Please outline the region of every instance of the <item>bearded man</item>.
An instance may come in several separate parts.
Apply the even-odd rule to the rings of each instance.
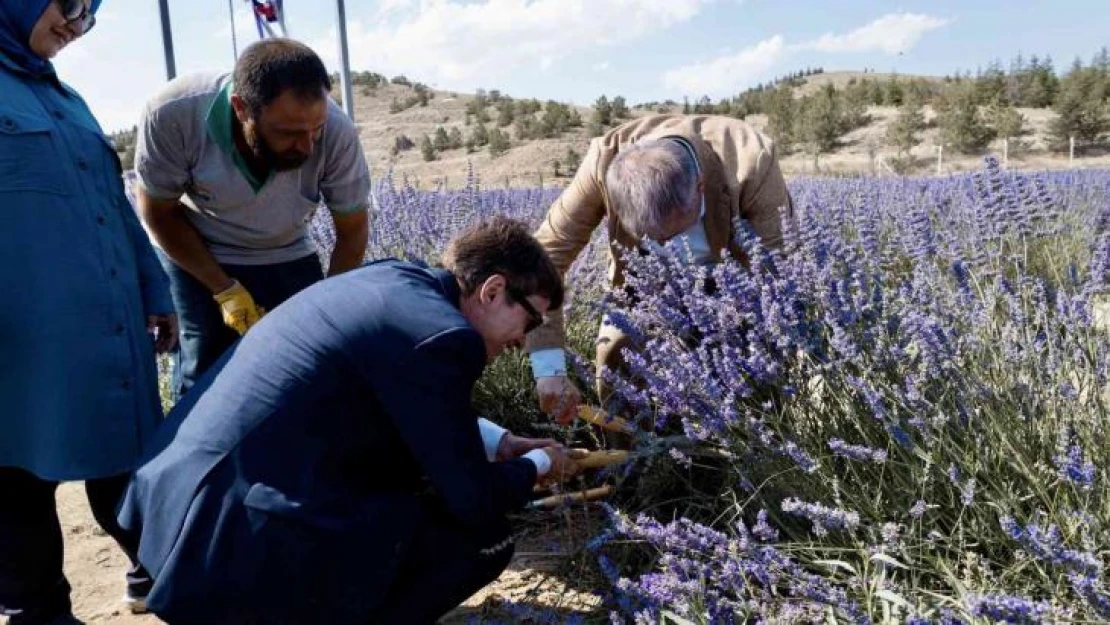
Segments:
[[[309,47],[289,39],[268,39],[246,48],[231,74],[194,74],[174,80],[147,104],[139,123],[135,163],[139,212],[170,281],[181,333],[172,387],[175,402],[263,314],[323,277],[323,271],[306,226],[320,203],[326,205],[335,224],[336,240],[327,275],[339,274],[362,264],[368,237],[369,172],[355,125],[328,96],[332,83],[322,61]]]

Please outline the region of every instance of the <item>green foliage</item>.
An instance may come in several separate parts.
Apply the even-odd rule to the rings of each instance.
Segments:
[[[432,145],[437,152],[443,151],[451,148],[451,142],[446,130],[442,126],[438,126],[435,131],[433,140],[432,141]]]
[[[997,137],[1011,139],[1025,134],[1025,118],[1012,104],[996,101],[989,106],[986,115],[988,122]]]
[[[395,136],[393,144],[390,149],[390,153],[392,156],[396,156],[400,153],[411,149],[415,147],[415,143],[410,138],[403,134]]]
[[[607,97],[603,94],[594,103],[591,117],[591,121],[603,126],[608,126],[612,121],[612,106]]]
[[[1074,137],[1078,144],[1092,144],[1099,142],[1110,129],[1110,69],[1105,69],[1096,64],[1086,68],[1077,60],[1060,85],[1060,91],[1054,108],[1058,116],[1049,126],[1055,148],[1067,149],[1069,137]]]
[[[612,100],[611,109],[611,118],[614,120],[619,120],[626,119],[631,117],[631,113],[623,96],[617,96]]]
[[[500,100],[495,108],[498,110],[497,127],[502,128],[512,125],[515,117],[515,108],[512,101],[508,100]]]
[[[456,126],[451,128],[448,134],[448,139],[449,149],[458,149],[463,147],[464,142],[461,130]]]
[[[495,128],[489,131],[488,138],[488,149],[491,156],[496,157],[504,153],[511,147],[509,139],[499,128]]]
[[[424,161],[432,161],[436,160],[436,151],[432,142],[426,133],[420,141],[420,148],[422,157]]]
[[[573,148],[568,147],[563,161],[569,173],[573,174],[578,168],[581,162],[581,157]]]
[[[467,142],[468,147],[471,151],[475,148],[487,145],[489,141],[489,134],[487,129],[484,124],[478,123],[472,127],[471,134]]]
[[[994,131],[987,123],[977,104],[980,93],[977,85],[954,85],[949,87],[937,102],[937,124],[939,128],[942,144],[962,154],[973,154],[982,151],[994,137]]]
[[[412,82],[404,75],[397,75],[390,79],[390,82],[395,85],[412,86]]]
[[[771,92],[766,100],[766,113],[768,117],[767,131],[783,152],[789,151],[790,146],[795,142],[795,136],[796,120],[799,114],[798,105],[793,96],[792,88],[784,84],[776,88]]]
[[[796,125],[794,132],[795,137],[806,144],[814,154],[828,152],[836,146],[837,140],[844,127],[840,96],[832,85],[828,85],[816,94],[805,98],[799,104],[799,112],[795,121]]]
[[[907,156],[910,150],[918,144],[920,140],[918,134],[925,129],[925,122],[921,104],[911,100],[901,106],[894,120],[887,129],[886,139],[889,144],[897,149],[900,158]]]

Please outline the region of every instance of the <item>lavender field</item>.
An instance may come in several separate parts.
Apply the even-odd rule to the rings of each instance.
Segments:
[[[583,364],[593,362],[592,343],[602,313],[639,339],[627,373],[606,373],[624,396],[626,417],[649,421],[660,437],[682,433],[698,444],[669,451],[646,439],[641,459],[617,474],[590,477],[622,485],[607,507],[608,524],[587,546],[608,608],[586,620],[655,623],[869,623],[1104,622],[1110,620],[1107,547],[1110,543],[1109,444],[1106,435],[1110,341],[1105,313],[1110,269],[1110,171],[1009,173],[990,160],[974,175],[936,179],[795,179],[790,183],[797,210],[783,251],[770,254],[745,235],[751,269],[734,262],[693,269],[671,245],[633,261],[632,285],[645,297],[633,303],[602,297],[606,248],[598,236],[571,273],[570,327]],[[433,261],[451,234],[474,219],[501,212],[537,225],[557,189],[480,190],[476,181],[460,191],[419,192],[387,176],[376,184],[368,257],[407,256]],[[483,411],[522,431],[552,433],[536,411],[525,360],[517,353],[492,365],[475,400]],[[325,251],[331,239],[327,217],[317,216],[312,232]],[[649,497],[660,482],[667,482],[665,507]]]

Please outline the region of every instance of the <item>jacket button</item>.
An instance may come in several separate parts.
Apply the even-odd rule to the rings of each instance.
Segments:
[[[110,277],[114,278],[118,276],[118,272],[116,268],[110,268],[109,273]]]
[[[106,223],[106,219],[104,215],[98,215],[96,219],[96,220],[99,225],[103,225]]]
[[[4,128],[11,129],[15,127],[15,122],[10,118],[4,117],[0,123]]]
[[[123,334],[125,330],[124,326],[121,324],[117,324],[114,329],[114,333],[118,336]]]
[[[64,119],[64,115],[61,111],[55,110],[52,112],[54,117],[58,119]]]
[[[77,160],[77,167],[82,170],[88,170],[89,166],[86,160],[82,159]]]
[[[124,379],[121,383],[121,388],[125,390],[129,390],[131,387],[131,380],[129,379]]]

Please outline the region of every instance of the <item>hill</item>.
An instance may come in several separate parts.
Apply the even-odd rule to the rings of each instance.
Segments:
[[[364,148],[376,177],[392,169],[397,179],[406,178],[418,188],[431,188],[441,184],[454,188],[465,184],[470,164],[484,186],[505,186],[566,185],[572,173],[567,167],[567,150],[583,156],[590,142],[589,123],[566,131],[557,137],[510,141],[508,150],[494,158],[485,146],[471,153],[464,147],[439,151],[433,161],[425,161],[418,146],[425,134],[431,138],[439,126],[469,136],[476,122],[466,114],[478,98],[475,94],[430,90],[426,106],[415,105],[398,112],[390,112],[391,104],[413,96],[413,86],[386,83],[371,90],[355,88],[355,117],[362,134]],[[779,157],[787,176],[816,174],[839,175],[891,173],[886,163],[894,156],[894,150],[885,145],[886,132],[898,109],[891,106],[867,106],[868,123],[841,136],[834,151],[820,156],[815,168],[812,156],[800,151]],[[1069,167],[1068,155],[1048,151],[1049,124],[1056,114],[1047,108],[1019,108],[1026,121],[1026,133],[1018,142],[1011,142],[1010,168],[1053,169]],[[841,89],[854,80],[917,80],[943,85],[943,78],[859,72],[828,72],[807,77],[795,90],[795,97],[809,96],[829,84]],[[919,162],[913,171],[920,173],[935,172],[940,131],[931,124],[921,135],[921,143],[910,152]],[[964,156],[945,153],[942,173],[980,168],[983,155]],[[663,111],[682,112],[683,105],[654,103],[646,107],[634,107],[629,111],[632,118]],[[1076,159],[1075,167],[1110,167],[1110,154],[1095,152]],[[749,115],[744,119],[763,131],[767,129],[767,115]],[[411,139],[413,148],[397,152],[392,149],[401,136]],[[585,121],[591,117],[593,107],[572,106]],[[929,105],[924,107],[926,123],[935,121],[936,111]],[[990,144],[986,153],[1002,154],[1001,140]],[[490,104],[490,129],[496,126],[496,109]],[[512,125],[501,128],[512,137]],[[557,177],[555,163],[560,163]]]

